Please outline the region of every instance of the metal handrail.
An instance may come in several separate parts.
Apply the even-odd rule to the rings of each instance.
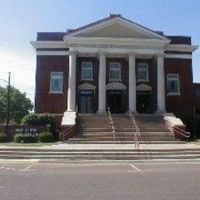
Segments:
[[[176,134],[177,133],[182,136],[187,140],[191,135],[191,134],[183,129],[182,129],[179,127],[175,125],[174,127],[171,122],[168,120],[165,121],[169,124],[170,127],[167,128],[169,128],[171,132],[173,132],[174,135],[176,130]]]
[[[190,133],[184,130],[177,126],[174,126],[174,130],[177,131],[175,132],[182,136],[186,138],[187,140],[190,136]]]
[[[135,148],[139,150],[139,148],[140,142],[139,144],[140,132],[141,132],[139,126],[138,126],[134,117],[132,113],[130,112],[129,111],[129,116],[136,130],[136,132],[134,132],[135,147]]]
[[[68,128],[62,135],[63,144],[64,143],[66,139],[66,135],[67,137],[73,129],[75,127],[71,126],[73,127]]]
[[[111,113],[110,108],[109,106],[108,109],[108,115],[110,123],[110,125],[112,129],[113,140],[115,141],[116,137],[116,134],[114,124]]]

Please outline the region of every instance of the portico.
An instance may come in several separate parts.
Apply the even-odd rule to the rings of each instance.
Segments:
[[[113,102],[115,105],[119,100],[119,103],[124,100],[122,94],[126,94],[127,98],[128,105],[126,109],[119,112],[124,112],[129,111],[134,112],[138,112],[137,107],[137,100],[136,96],[137,88],[141,86],[140,82],[137,84],[136,69],[136,59],[154,59],[156,62],[156,66],[150,66],[152,67],[156,67],[157,75],[157,112],[165,112],[165,99],[164,66],[164,56],[161,54],[144,54],[138,54],[136,50],[131,52],[127,50],[126,54],[123,48],[122,53],[117,53],[111,54],[110,51],[100,50],[95,52],[93,48],[91,48],[91,53],[78,50],[79,48],[69,51],[69,66],[68,89],[68,111],[76,111],[76,105],[81,103],[76,101],[76,95],[81,93],[76,91],[81,89],[87,91],[94,90],[94,93],[98,93],[98,98],[97,105],[98,109],[97,112],[102,113],[106,112],[107,106],[111,107],[110,102]],[[98,85],[93,85],[90,80],[85,80],[84,87],[81,85],[76,85],[76,73],[77,63],[76,61],[78,57],[95,57],[98,61],[98,82],[97,80]],[[124,84],[123,80],[106,80],[110,73],[106,69],[108,68],[107,59],[111,58],[113,59],[118,58],[122,58],[126,60],[128,64],[127,68],[128,75],[127,80],[127,84]],[[121,94],[122,99],[114,101],[114,96],[119,99]],[[108,96],[114,94],[112,98]],[[125,92],[120,94],[120,91]],[[109,91],[116,91],[114,92],[107,92]],[[120,49],[117,50],[120,51]],[[80,105],[77,106],[80,107]]]

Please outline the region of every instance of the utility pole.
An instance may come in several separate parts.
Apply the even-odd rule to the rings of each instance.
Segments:
[[[7,84],[8,82],[7,91],[7,113],[6,120],[6,124],[9,124],[10,120],[10,88],[11,90],[10,86],[10,82],[11,72],[9,72],[8,75],[8,80]]]

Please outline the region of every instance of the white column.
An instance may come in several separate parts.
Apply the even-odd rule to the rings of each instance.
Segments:
[[[98,80],[99,86],[99,93],[98,97],[99,95],[98,108],[98,112],[101,113],[102,113],[106,111],[106,57],[105,53],[101,52],[100,54],[99,52],[99,82]]]
[[[68,96],[67,107],[67,111],[75,111],[76,107],[76,52],[74,51],[70,51],[69,54],[69,67],[68,84]]]
[[[157,106],[158,112],[165,112],[165,84],[164,67],[164,55],[160,54],[162,55],[157,55]]]
[[[135,66],[135,54],[130,54],[129,57],[129,111],[134,112],[136,112],[136,83]]]

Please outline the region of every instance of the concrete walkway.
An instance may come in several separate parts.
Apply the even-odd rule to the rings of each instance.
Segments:
[[[26,145],[25,147],[21,146],[10,146],[0,145],[0,149],[42,149],[84,149],[111,149],[109,150],[116,149],[135,149],[135,144],[74,144],[62,143],[61,143],[49,146],[34,147],[34,146],[27,147]],[[195,149],[200,149],[200,145],[192,143],[187,143],[183,144],[140,144],[139,149],[145,149],[149,150],[154,149]]]

